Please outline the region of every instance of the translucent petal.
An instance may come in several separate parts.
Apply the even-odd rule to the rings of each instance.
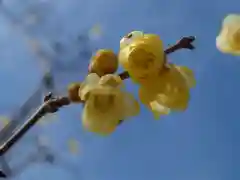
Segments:
[[[96,73],[92,73],[90,74],[86,77],[86,78],[84,82],[85,84],[89,84],[94,85],[98,83],[100,79],[100,78]]]
[[[167,114],[171,111],[185,111],[188,106],[189,101],[190,97],[190,89],[196,84],[193,72],[189,69],[185,67],[172,65],[169,70],[161,74],[161,72],[158,76],[152,77],[148,77],[147,80],[148,84],[141,84],[139,91],[139,97],[140,101],[150,109],[153,113],[155,117],[159,116],[162,114]]]
[[[117,75],[110,74],[106,75],[102,77],[101,78],[99,82],[100,85],[107,85],[113,87],[118,88],[123,84],[121,78]]]
[[[230,14],[226,16],[223,21],[223,26],[234,25],[237,23],[240,23],[240,14]]]
[[[89,88],[87,84],[85,88],[88,88],[89,93],[88,94],[88,98],[86,99],[82,115],[83,126],[88,130],[102,135],[107,135],[112,133],[116,128],[120,120],[124,120],[139,113],[139,106],[136,100],[130,94],[125,92],[120,85],[123,81],[118,77],[114,75],[107,75],[102,77],[98,84],[93,85]],[[84,91],[83,87],[82,91]]]
[[[140,112],[140,106],[138,102],[134,97],[133,94],[126,92],[125,92],[123,96],[124,100],[124,103],[123,108],[124,106],[123,112],[125,115],[125,117],[137,116]]]
[[[144,33],[141,31],[133,31],[131,32],[127,35],[123,37],[120,41],[120,49],[123,49],[124,48],[133,42],[135,39],[140,38],[144,36]]]
[[[168,115],[170,113],[170,109],[160,104],[156,101],[154,101],[150,103],[150,106],[153,112],[154,117],[157,121],[159,119],[161,115]]]
[[[100,78],[96,73],[92,73],[90,74],[86,77],[84,81],[81,85],[79,92],[79,95],[82,100],[86,100],[86,99],[88,95],[91,90],[97,87],[100,80]]]
[[[188,84],[189,88],[191,88],[195,86],[196,86],[196,79],[195,79],[193,71],[187,67],[183,66],[176,66],[176,68],[184,78],[185,79],[187,84]]]
[[[216,46],[218,50],[224,53],[226,53],[234,55],[240,55],[240,15],[236,14],[231,14],[227,16],[226,17],[223,21],[222,26],[222,27],[219,34],[216,39]]]

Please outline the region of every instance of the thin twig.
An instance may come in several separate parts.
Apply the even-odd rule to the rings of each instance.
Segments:
[[[32,127],[44,116],[49,113],[54,113],[56,112],[62,107],[70,104],[70,100],[66,97],[53,98],[51,92],[49,95],[45,96],[44,100],[45,100],[44,104],[42,104],[30,118],[18,129],[0,146],[0,156],[4,155],[14,144],[20,140],[25,133]]]

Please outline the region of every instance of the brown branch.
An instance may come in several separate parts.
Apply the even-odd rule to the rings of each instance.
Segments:
[[[0,156],[2,156],[9,150],[14,146],[14,144],[18,142],[28,131],[29,130],[44,116],[49,113],[54,113],[58,111],[61,107],[68,105],[71,103],[68,97],[65,97],[53,98],[52,93],[50,93],[44,98],[44,102],[35,112],[26,122],[15,131],[13,133],[0,147]],[[7,170],[1,169],[0,170],[0,177],[3,178],[7,178],[8,176],[7,172],[4,172]]]
[[[12,146],[22,138],[27,131],[31,128],[44,116],[49,113],[54,113],[58,111],[61,107],[68,105],[71,103],[68,97],[65,97],[53,98],[52,93],[49,93],[44,99],[44,103],[40,106],[30,118],[5,141],[0,147],[0,156],[4,155]]]
[[[126,71],[123,72],[117,75],[123,80],[128,79],[130,76],[128,72]]]
[[[164,51],[166,53],[164,54],[169,54],[181,49],[187,49],[192,50],[196,48],[192,45],[192,42],[194,42],[196,38],[197,37],[191,36],[187,37],[184,37],[177,42],[176,44],[169,47]]]

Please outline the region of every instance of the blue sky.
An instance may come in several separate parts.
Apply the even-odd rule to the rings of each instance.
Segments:
[[[220,28],[221,22],[225,15],[229,13],[240,13],[240,3],[236,0],[220,1],[160,0],[143,1],[109,0],[71,0],[65,1],[51,0],[49,11],[44,18],[48,19],[43,28],[35,33],[34,36],[62,39],[66,41],[75,35],[79,30],[83,30],[97,23],[103,26],[104,34],[97,47],[118,49],[120,37],[133,30],[141,30],[152,33],[158,33],[166,45],[173,43],[182,36],[194,35],[198,38],[195,44],[197,48],[194,52],[184,51],[175,53],[169,57],[174,63],[188,65],[194,70],[197,80],[197,86],[191,92],[192,96],[188,110],[183,113],[172,114],[163,118],[159,121],[153,120],[152,115],[143,108],[139,116],[122,124],[114,134],[109,137],[102,137],[88,133],[82,129],[80,120],[81,106],[74,106],[66,108],[57,114],[60,120],[46,127],[36,128],[27,136],[38,133],[48,136],[52,143],[52,147],[60,157],[59,166],[53,166],[41,164],[32,165],[23,173],[13,179],[36,180],[44,179],[73,180],[77,179],[88,180],[188,180],[240,180],[239,168],[240,164],[239,119],[240,85],[239,81],[240,73],[240,58],[219,53],[215,46],[215,39]],[[40,81],[41,73],[35,58],[28,49],[22,32],[12,29],[8,19],[0,13],[0,81],[2,85],[0,96],[0,107],[2,113],[8,113],[19,106],[35,89]],[[19,17],[22,11],[31,1],[8,0],[5,5]],[[80,155],[70,155],[65,142],[70,138],[78,139],[80,143]],[[22,148],[35,148],[33,142],[26,146],[26,139],[19,143]],[[129,91],[136,92],[136,87],[128,80],[127,87]],[[60,167],[66,161],[73,166],[74,172],[67,171],[65,167],[71,165],[64,165]],[[19,153],[16,147],[13,154]],[[65,80],[72,78],[65,75]],[[5,98],[11,95],[11,99]]]

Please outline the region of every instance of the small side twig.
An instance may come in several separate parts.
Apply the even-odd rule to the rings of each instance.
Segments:
[[[46,114],[49,113],[54,113],[58,111],[59,109],[60,108],[67,105],[71,104],[71,102],[69,98],[67,97],[53,97],[53,95],[50,91],[50,93],[44,97],[44,99],[45,105],[44,110]]]

